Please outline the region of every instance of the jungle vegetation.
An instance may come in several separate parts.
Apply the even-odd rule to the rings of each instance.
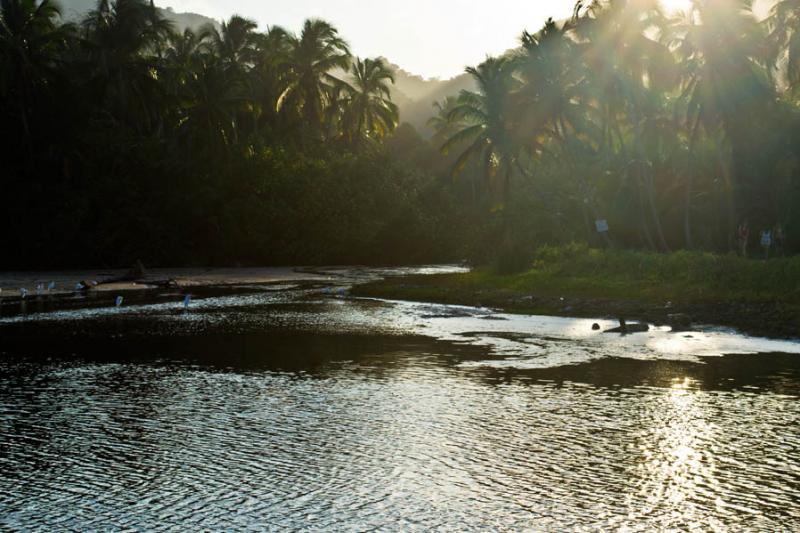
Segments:
[[[465,90],[431,106],[433,137],[427,140],[402,120],[392,96],[393,72],[382,58],[354,58],[345,40],[329,22],[309,19],[297,33],[276,26],[260,31],[254,21],[237,15],[217,26],[179,32],[146,0],[101,0],[81,22],[64,22],[57,3],[50,0],[0,0],[0,135],[3,268],[123,265],[140,259],[149,264],[272,264],[425,262],[463,259],[525,263],[538,245],[582,242],[595,246],[668,252],[681,249],[726,252],[738,250],[737,229],[747,223],[755,250],[760,229],[780,228],[782,254],[800,249],[800,109],[800,1],[778,0],[765,20],[757,19],[748,0],[695,0],[687,13],[665,12],[656,0],[597,0],[577,3],[572,17],[520,35],[520,47],[468,69],[476,90]],[[609,233],[597,234],[595,220],[608,220]]]

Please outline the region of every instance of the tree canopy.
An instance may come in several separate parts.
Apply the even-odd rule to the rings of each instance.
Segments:
[[[405,124],[393,96],[394,73],[383,58],[354,58],[344,37],[327,21],[308,19],[297,33],[276,26],[260,31],[254,21],[239,15],[214,26],[176,31],[147,0],[102,0],[78,23],[64,22],[54,0],[0,0],[0,146],[4,163],[0,189],[7,206],[0,218],[9,253],[4,266],[117,264],[141,258],[156,263],[259,263],[489,259],[507,246],[530,250],[539,244],[584,241],[591,244],[667,251],[682,248],[737,250],[737,228],[778,229],[784,252],[800,249],[800,183],[798,91],[800,9],[796,0],[778,0],[765,20],[758,20],[747,0],[695,0],[687,12],[666,13],[656,0],[595,0],[576,4],[573,16],[521,34],[518,49],[467,68],[475,87],[431,105],[432,139],[424,139]],[[594,222],[607,220],[610,231],[598,234]]]

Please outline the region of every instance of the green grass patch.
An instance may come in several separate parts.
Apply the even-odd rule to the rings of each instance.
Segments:
[[[501,274],[489,268],[477,269],[469,273],[390,279],[360,288],[359,293],[366,295],[471,304],[479,300],[495,303],[526,294],[542,297],[569,297],[632,301],[656,304],[667,302],[698,303],[734,301],[800,303],[800,257],[778,258],[767,261],[745,259],[737,256],[685,251],[663,254],[624,250],[606,250],[590,249],[584,245],[573,244],[559,247],[541,247],[533,255],[531,268],[516,274]]]

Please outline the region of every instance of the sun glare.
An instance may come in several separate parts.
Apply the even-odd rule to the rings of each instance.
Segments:
[[[691,0],[660,0],[661,3],[665,10],[669,12],[686,11],[691,7]]]

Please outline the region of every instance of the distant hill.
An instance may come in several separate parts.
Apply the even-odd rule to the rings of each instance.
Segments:
[[[463,89],[473,90],[475,86],[470,75],[463,74],[447,80],[427,79],[409,72],[385,59],[395,71],[395,84],[392,95],[400,110],[401,121],[410,123],[421,135],[427,138],[433,133],[427,125],[428,119],[432,116],[434,102],[439,101],[450,95],[456,95]],[[158,8],[166,18],[174,23],[176,31],[182,31],[186,28],[197,29],[208,24],[219,27],[219,22],[203,15],[192,13],[178,13],[169,8]],[[61,0],[62,14],[66,20],[78,20],[97,6],[97,0]]]
[[[163,9],[159,8],[166,18],[174,23],[177,30],[182,32],[184,29],[189,28],[195,30],[207,25],[210,24],[215,27],[219,28],[220,22],[208,17],[200,14],[184,12],[182,13],[176,13],[170,8]]]
[[[66,20],[74,20],[81,17],[91,10],[96,8],[97,4],[97,0],[61,0],[56,3],[61,7],[62,15]]]
[[[400,109],[400,118],[402,122],[407,122],[416,128],[420,134],[427,138],[433,133],[427,125],[427,121],[433,114],[433,104],[451,95],[456,95],[462,90],[475,90],[475,83],[469,74],[463,74],[447,80],[431,79],[426,79],[408,72],[396,65],[385,59],[393,69],[395,74],[395,83],[392,95],[393,99]]]
[[[182,31],[187,28],[197,29],[207,24],[217,26],[220,24],[213,19],[199,14],[191,13],[176,13],[170,8],[163,9],[157,8],[167,19],[173,22],[177,31]],[[77,20],[81,18],[90,11],[96,8],[97,4],[97,0],[60,0],[59,4],[62,8],[62,14],[66,20]]]

